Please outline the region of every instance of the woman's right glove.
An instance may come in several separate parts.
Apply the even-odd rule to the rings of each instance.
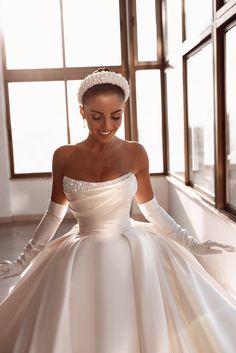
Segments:
[[[138,205],[140,210],[147,220],[151,223],[162,233],[169,238],[175,241],[183,246],[192,252],[196,256],[214,254],[222,253],[222,249],[233,253],[236,249],[232,246],[224,243],[220,243],[216,241],[211,240],[207,240],[203,242],[200,242],[196,239],[188,234],[187,230],[178,225],[175,221],[158,203],[155,197],[149,201]]]
[[[35,257],[36,257],[49,242],[52,238],[56,232],[64,217],[67,211],[68,205],[59,204],[54,202],[50,200],[48,208],[41,220],[37,228],[32,237],[24,248],[22,253],[18,256],[16,260],[12,261],[7,260],[0,263],[0,279],[17,276],[21,274]]]

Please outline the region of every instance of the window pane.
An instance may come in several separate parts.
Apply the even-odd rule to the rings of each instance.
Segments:
[[[162,124],[161,101],[160,76],[159,70],[141,70],[136,72],[137,117],[138,127],[138,135],[139,141],[146,149],[149,157],[150,165],[150,173],[163,172],[163,161],[162,138]]]
[[[175,173],[184,180],[184,172],[185,168],[184,163],[184,125],[183,102],[183,96],[182,73],[182,66],[180,61],[178,67],[167,71],[167,97],[168,119],[168,126],[169,148],[169,170]],[[176,92],[178,93],[176,98]]]
[[[236,87],[236,68],[235,64],[236,58],[235,48],[236,36],[236,27],[235,27],[226,33],[226,113],[226,154],[226,162],[227,184],[227,202],[231,205],[236,208],[236,101],[235,97]]]
[[[66,62],[66,65],[74,67],[85,66],[121,65],[120,31],[119,0],[102,0],[98,1],[90,0],[64,0],[63,4],[65,40]]]
[[[62,67],[62,49],[61,38],[60,15],[59,0],[43,0],[37,1],[33,0],[3,0],[3,22],[6,47],[7,67],[10,69],[37,68],[41,68]]]
[[[69,122],[70,132],[71,144],[74,144],[79,142],[83,140],[87,137],[88,133],[88,132],[87,128],[84,128],[82,116],[80,115],[79,108],[79,104],[77,98],[77,92],[81,81],[80,80],[77,80],[73,81],[68,81],[67,84],[68,103],[69,117]]]
[[[192,182],[203,190],[214,196],[214,123],[213,100],[213,82],[212,45],[208,44],[196,54],[188,59],[187,63],[188,93],[188,108],[189,130],[190,154],[190,176]]]
[[[156,19],[155,0],[136,0],[137,30],[138,52],[138,61],[157,61],[157,30]]]
[[[79,142],[87,138],[88,134],[88,129],[83,127],[83,120],[81,114],[80,116],[79,108],[79,104],[77,98],[77,92],[81,81],[77,80],[73,81],[67,81],[68,97],[69,119],[70,131],[71,143],[74,144]],[[121,126],[119,130],[117,131],[116,136],[121,137],[119,138],[124,138],[124,117],[123,117]]]
[[[53,152],[59,146],[67,143],[66,111],[65,106],[65,91],[64,82],[38,82],[10,83],[9,88],[10,108],[14,159],[15,173],[27,173],[50,172]]]
[[[181,5],[182,7],[181,0],[167,0],[167,23],[168,45],[168,58],[173,68],[166,71],[167,85],[167,97],[168,119],[169,152],[169,169],[180,177],[184,179],[184,127],[183,104],[182,61],[182,55],[180,51],[182,40]],[[178,93],[176,98],[176,92]]]
[[[185,7],[186,29],[186,36],[188,37],[197,35],[201,33],[207,26],[211,24],[212,16],[212,0],[185,0]]]

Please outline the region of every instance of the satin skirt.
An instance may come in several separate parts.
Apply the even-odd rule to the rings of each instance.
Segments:
[[[204,353],[236,353],[236,303],[199,263],[195,257],[189,252],[174,242],[163,238],[155,232],[151,224],[132,221],[132,225],[121,233],[85,236],[80,234],[76,225],[71,231],[50,243],[35,259],[28,269],[22,274],[19,281],[10,294],[0,305],[0,353]]]

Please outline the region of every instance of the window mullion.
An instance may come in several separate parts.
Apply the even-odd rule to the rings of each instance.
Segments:
[[[156,0],[156,9],[157,31],[157,57],[161,64],[160,75],[161,91],[162,125],[162,134],[163,140],[162,138],[163,160],[163,170],[164,174],[168,174],[168,139],[167,108],[167,93],[165,68],[165,64],[164,31],[163,24],[164,10],[163,8],[164,4],[160,0]]]
[[[128,74],[129,76],[130,90],[131,90],[130,94],[129,107],[130,113],[131,139],[137,141],[138,139],[137,117],[136,102],[136,91],[135,68],[135,63],[137,60],[137,32],[136,23],[135,4],[135,0],[126,0],[127,24],[127,38],[128,48],[127,52],[128,58],[128,66],[129,70]]]
[[[183,97],[184,117],[184,142],[185,162],[185,183],[186,185],[190,185],[190,159],[189,138],[189,134],[188,109],[188,103],[187,96],[188,98],[187,81],[187,57],[184,56],[182,61],[183,69]]]
[[[225,104],[224,93],[224,41],[222,29],[217,29],[215,19],[216,15],[215,6],[215,2],[214,0],[213,27],[212,39],[213,45],[213,52],[214,88],[214,115],[215,119],[214,123],[215,131],[214,130],[215,136],[215,204],[216,208],[221,209],[225,208],[226,194],[226,184],[225,161],[225,137],[224,108]]]
[[[62,0],[59,0],[60,4],[60,14],[61,28],[61,32],[62,48],[62,54],[63,64],[63,68],[67,67],[66,66],[65,57],[65,43],[64,30],[64,26],[63,9],[63,5]]]

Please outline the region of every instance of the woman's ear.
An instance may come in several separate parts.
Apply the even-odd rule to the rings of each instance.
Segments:
[[[84,114],[85,116],[84,109],[84,108],[81,104],[79,107],[80,111],[80,113],[83,117],[84,118],[85,118]]]

